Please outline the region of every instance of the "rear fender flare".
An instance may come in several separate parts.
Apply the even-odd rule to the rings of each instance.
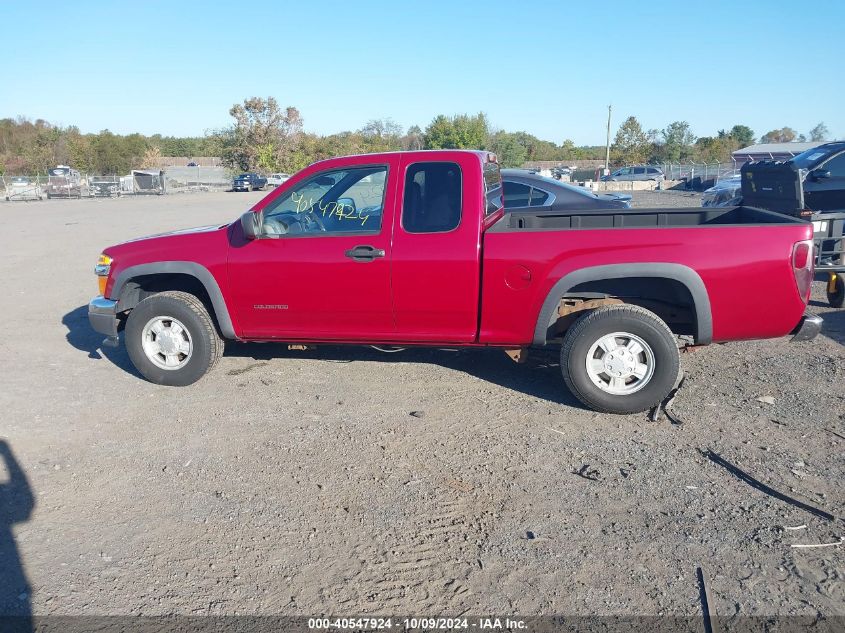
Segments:
[[[549,336],[549,329],[552,324],[555,311],[560,301],[570,290],[578,285],[586,282],[629,277],[646,277],[670,279],[677,281],[685,286],[693,299],[696,315],[696,344],[709,344],[712,340],[712,314],[708,292],[700,276],[692,269],[684,265],[671,263],[633,263],[595,266],[576,270],[569,273],[556,282],[549,292],[540,310],[534,332],[533,345],[545,345]]]
[[[228,339],[237,339],[231,318],[222,293],[214,276],[203,266],[195,262],[179,261],[165,261],[131,266],[119,272],[114,282],[111,293],[112,297],[119,300],[125,285],[134,277],[159,274],[183,274],[191,276],[198,280],[204,287],[211,301],[217,322],[224,337]]]

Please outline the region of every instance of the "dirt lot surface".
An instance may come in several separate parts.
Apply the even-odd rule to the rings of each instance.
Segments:
[[[5,335],[0,338],[0,433],[23,472],[7,467],[0,540],[5,582],[0,582],[1,611],[43,614],[557,614],[701,614],[696,568],[705,575],[713,611],[721,615],[845,614],[845,547],[793,548],[795,544],[830,544],[845,535],[845,311],[828,310],[818,283],[812,309],[826,317],[823,334],[812,343],[791,344],[787,339],[713,346],[681,355],[687,378],[671,409],[683,423],[594,414],[578,406],[564,388],[554,352],[537,354],[527,366],[516,366],[500,352],[418,350],[386,355],[371,349],[328,347],[312,352],[287,351],[287,346],[231,344],[216,371],[188,389],[160,387],[138,378],[123,347],[103,350],[87,321],[87,302],[97,291],[92,269],[101,248],[135,236],[234,219],[263,194],[209,194],[145,198],[0,204],[0,281]],[[786,495],[835,515],[826,520],[753,488],[701,453],[709,449]],[[634,196],[639,206],[699,204],[696,195],[644,191]]]

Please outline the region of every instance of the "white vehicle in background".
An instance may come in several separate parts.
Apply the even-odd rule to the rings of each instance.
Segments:
[[[272,187],[276,187],[282,184],[287,181],[290,177],[290,175],[286,173],[273,173],[268,176],[267,180],[267,184]]]
[[[9,201],[26,200],[44,200],[44,192],[38,182],[26,177],[14,177],[10,179],[4,179],[5,189],[5,200]]]

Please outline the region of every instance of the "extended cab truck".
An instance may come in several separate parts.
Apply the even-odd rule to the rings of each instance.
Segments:
[[[793,335],[798,339],[811,339],[820,331],[820,318],[804,315],[813,273],[812,226],[798,219],[752,208],[556,211],[541,206],[512,215],[504,210],[501,199],[485,197],[502,183],[493,154],[469,151],[428,151],[363,155],[325,160],[302,170],[233,223],[144,238],[107,248],[97,264],[101,295],[89,304],[90,324],[115,345],[121,327],[131,360],[146,378],[160,384],[182,386],[195,382],[219,360],[225,340],[385,345],[496,346],[521,359],[528,347],[560,344],[563,379],[576,397],[595,410],[618,413],[641,412],[661,401],[674,386],[680,369],[676,335],[689,335],[696,344]],[[768,292],[748,292],[763,283]]]

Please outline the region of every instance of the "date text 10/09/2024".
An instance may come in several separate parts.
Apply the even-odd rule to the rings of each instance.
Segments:
[[[470,618],[462,617],[454,618],[420,617],[394,618],[361,617],[357,618],[308,618],[308,628],[314,630],[388,630],[392,629],[409,630],[421,629],[426,630],[526,630],[526,624],[524,620],[508,618],[486,617]]]

